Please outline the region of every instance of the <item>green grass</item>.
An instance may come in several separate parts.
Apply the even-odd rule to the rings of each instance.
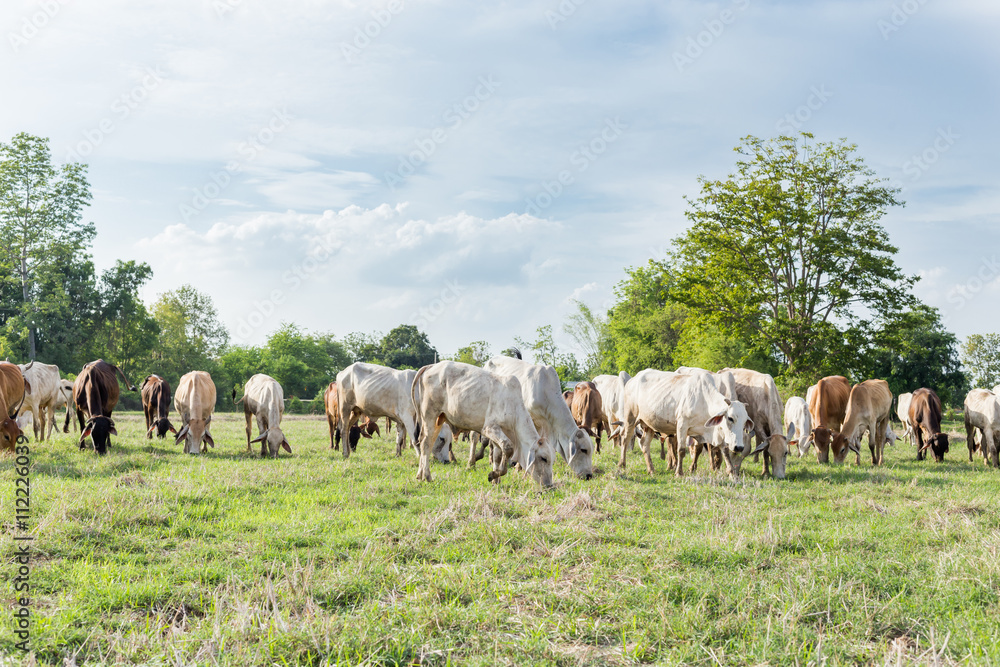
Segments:
[[[598,477],[588,482],[574,479],[559,461],[555,491],[543,492],[514,472],[497,487],[487,483],[488,466],[433,465],[434,483],[417,483],[413,451],[395,459],[393,440],[363,440],[349,462],[328,448],[326,423],[314,418],[286,417],[286,430],[295,454],[274,461],[246,454],[241,415],[219,415],[212,431],[219,446],[204,457],[185,456],[169,441],[145,440],[140,415],[115,415],[120,435],[105,458],[77,449],[74,435],[32,445],[34,660],[39,664],[403,665],[806,664],[911,664],[1000,662],[1000,536],[999,473],[969,462],[963,438],[955,438],[946,463],[915,462],[913,449],[901,441],[888,450],[885,467],[821,466],[813,458],[790,460],[787,481],[762,480],[750,461],[736,484],[708,471],[677,480],[657,457],[657,476],[647,476],[639,454],[630,455],[628,471],[620,472],[609,449],[597,457]],[[0,654],[30,663],[14,648],[13,627],[13,461],[0,459],[4,608],[0,624]]]

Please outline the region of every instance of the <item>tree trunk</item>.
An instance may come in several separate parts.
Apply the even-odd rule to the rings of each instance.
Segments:
[[[25,305],[29,304],[29,297],[28,282],[27,278],[28,274],[26,262],[26,257],[22,254],[20,261],[20,269],[22,284],[22,293]],[[36,329],[33,323],[29,325],[29,362],[34,360],[36,356]]]

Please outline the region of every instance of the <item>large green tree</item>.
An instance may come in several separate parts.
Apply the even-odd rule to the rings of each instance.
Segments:
[[[15,318],[26,334],[26,355],[33,360],[38,353],[39,331],[48,314],[66,308],[66,294],[54,289],[45,289],[44,280],[60,273],[56,265],[70,256],[79,263],[90,261],[86,252],[95,234],[94,224],[83,222],[83,210],[89,203],[91,196],[85,165],[74,163],[57,166],[53,164],[47,139],[20,132],[8,143],[0,143],[0,265],[7,273],[4,280],[17,287],[17,299],[6,314]],[[8,289],[3,296],[11,296]]]
[[[973,387],[991,389],[1000,383],[1000,334],[994,333],[970,335],[960,349],[964,366],[968,372],[969,379]]]
[[[162,294],[152,309],[154,318],[160,330],[159,337],[153,356],[152,370],[165,377],[175,386],[178,378],[191,370],[204,370],[210,372],[216,368],[216,361],[228,342],[228,332],[218,319],[216,310],[210,297],[189,285],[185,285],[177,289]],[[225,387],[218,387],[220,397],[224,392]]]
[[[344,346],[335,340],[332,334],[313,335],[307,333],[294,324],[283,323],[280,328],[269,336],[263,355],[264,371],[276,379],[282,386],[287,396],[296,396],[302,399],[311,399],[335,379],[337,373],[351,363]]]
[[[735,150],[740,154],[735,171],[723,180],[700,179],[701,195],[689,200],[690,229],[677,240],[675,259],[677,281],[670,296],[687,307],[691,316],[749,342],[756,351],[781,357],[790,374],[820,375],[841,363],[859,341],[871,341],[872,334],[914,302],[909,291],[916,279],[903,274],[895,261],[896,249],[879,221],[891,207],[902,205],[896,188],[886,186],[858,155],[856,146],[843,142],[814,142],[808,133],[797,138],[783,137],[767,140],[747,136]]]
[[[438,355],[437,350],[431,346],[426,335],[413,325],[401,325],[388,332],[380,343],[379,357],[385,365],[398,369],[418,369],[425,365],[437,362]]]
[[[118,365],[127,375],[146,371],[161,330],[139,296],[139,289],[152,278],[152,270],[148,264],[141,262],[117,260],[115,266],[102,273],[98,289],[100,298],[98,324],[92,340],[93,356],[100,356]]]

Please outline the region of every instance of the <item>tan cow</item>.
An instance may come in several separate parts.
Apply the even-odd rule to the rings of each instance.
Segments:
[[[789,446],[797,446],[798,456],[801,457],[806,455],[811,444],[812,436],[812,423],[807,402],[802,397],[793,396],[786,402],[783,421],[786,431],[794,424],[797,439],[789,438]]]
[[[612,427],[620,424],[607,422],[601,395],[596,386],[593,382],[585,381],[577,384],[572,393],[572,401],[567,401],[570,406],[574,419],[580,428],[595,438],[596,450],[599,454],[600,449],[602,433],[610,434]]]
[[[833,433],[841,430],[845,416],[851,389],[849,381],[844,376],[829,376],[820,380],[815,386],[811,387],[807,397],[812,425],[812,441],[816,444],[817,458],[820,463],[828,463]]]
[[[979,446],[985,463],[994,467],[1000,467],[1000,461],[998,455],[998,445],[1000,445],[1000,398],[993,392],[981,389],[973,389],[967,396],[964,403],[964,418],[967,435],[967,444],[969,452],[969,461],[973,462],[973,454],[976,447],[975,437],[977,433],[981,438]]]
[[[243,402],[246,425],[247,451],[252,443],[261,442],[261,458],[269,455],[276,459],[282,447],[289,453],[293,452],[280,426],[284,409],[283,391],[279,383],[273,378],[264,374],[255,374],[245,384],[243,397],[237,402]],[[251,424],[255,416],[259,434],[257,438],[251,440],[252,429]]]
[[[417,373],[411,388],[412,399],[420,422],[420,462],[417,479],[431,481],[430,456],[445,423],[454,429],[466,429],[477,432],[492,442],[491,461],[493,468],[488,479],[496,484],[506,473],[510,464],[516,463],[543,487],[552,487],[552,469],[556,451],[548,441],[540,437],[523,400],[520,383],[515,377],[498,375],[477,367],[457,362],[444,361],[421,368]]]
[[[841,463],[845,460],[848,450],[855,452],[860,465],[860,442],[865,432],[869,431],[869,446],[872,456],[872,465],[881,465],[883,461],[883,451],[886,439],[885,435],[891,416],[893,397],[886,380],[869,380],[856,385],[851,389],[844,421],[840,432],[834,433],[831,445],[835,462]]]
[[[605,414],[605,420],[609,425],[618,422],[623,422],[624,408],[624,390],[626,385],[633,378],[627,373],[623,371],[616,375],[600,375],[594,378],[593,382],[601,394],[602,404]],[[623,429],[616,429],[619,435],[608,437],[615,447],[621,447]]]
[[[55,406],[58,399],[61,385],[58,366],[33,361],[28,364],[20,366],[24,378],[32,388],[32,392],[27,397],[19,413],[31,412],[33,419],[33,433],[36,441],[43,441],[51,436],[52,427],[50,422],[54,422]]]
[[[897,415],[903,427],[904,431],[903,436],[911,446],[914,444],[915,433],[909,417],[911,401],[912,403],[913,393],[907,392],[899,395],[897,398]]]
[[[175,444],[184,441],[184,453],[201,455],[203,442],[214,448],[215,444],[209,430],[216,401],[216,387],[209,373],[202,371],[191,371],[180,378],[174,397],[175,408],[180,416],[182,425],[175,438]]]
[[[23,443],[28,440],[14,418],[23,402],[26,393],[29,389],[18,366],[7,362],[0,362],[0,417],[0,451],[14,453],[17,443]]]

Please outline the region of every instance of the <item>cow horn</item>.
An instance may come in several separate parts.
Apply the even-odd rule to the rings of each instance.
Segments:
[[[860,454],[860,450],[858,446],[854,444],[849,442],[847,446],[849,450],[855,452],[856,454]]]

